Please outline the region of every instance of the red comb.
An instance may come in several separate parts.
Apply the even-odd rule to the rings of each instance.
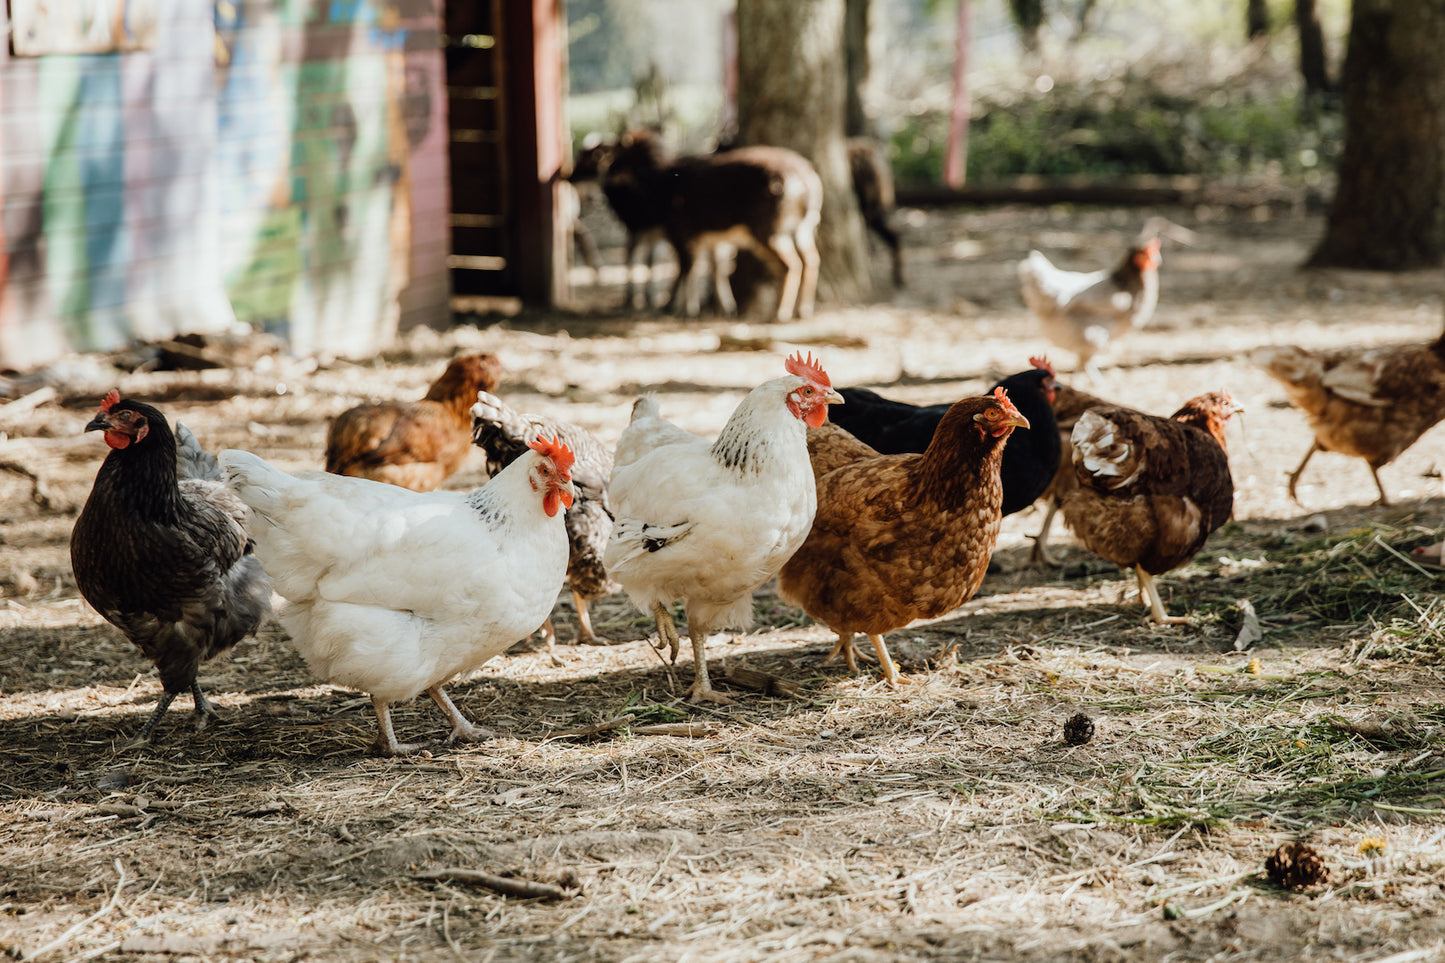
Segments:
[[[113,406],[121,399],[117,389],[111,389],[103,399],[100,405],[100,410],[108,413]]]
[[[1029,357],[1029,362],[1034,368],[1039,369],[1046,370],[1050,376],[1056,376],[1055,369],[1045,356]]]
[[[1014,414],[1019,414],[1013,403],[1009,400],[1007,390],[1000,386],[994,389],[993,396],[996,402],[1007,412]]]
[[[570,469],[576,460],[572,451],[556,437],[550,439],[540,436],[529,444],[529,447],[545,457],[551,458],[557,470],[564,478],[569,476]]]
[[[818,386],[825,388],[831,388],[831,383],[829,377],[821,367],[819,362],[812,359],[811,352],[805,357],[800,350],[786,360],[786,370],[790,373],[803,378]]]

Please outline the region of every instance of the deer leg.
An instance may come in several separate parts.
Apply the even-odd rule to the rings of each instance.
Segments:
[[[768,241],[765,249],[770,254],[773,265],[782,270],[782,283],[775,318],[780,321],[787,321],[792,319],[798,300],[800,286],[804,269],[803,262],[792,238],[785,235],[776,235]]]
[[[1313,454],[1322,449],[1317,439],[1307,452],[1297,468],[1289,477],[1288,486],[1288,492],[1292,500],[1302,505],[1296,493],[1297,482]],[[1376,476],[1377,485],[1378,487],[1378,476]],[[1383,488],[1381,492],[1383,497]]]
[[[698,313],[699,308],[692,277],[696,263],[696,253],[692,244],[674,245],[678,261],[678,272],[673,284],[667,307],[668,311],[675,314],[684,314],[690,317]]]
[[[817,248],[814,225],[806,225],[798,229],[794,239],[795,246],[803,265],[796,308],[797,317],[804,319],[811,317],[814,311],[815,298],[821,263],[821,256]]]
[[[726,316],[737,316],[737,304],[730,283],[730,276],[735,264],[731,250],[726,245],[715,245],[712,249],[713,277],[719,312]]]

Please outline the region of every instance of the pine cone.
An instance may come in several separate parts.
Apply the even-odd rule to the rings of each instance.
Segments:
[[[1082,745],[1090,741],[1094,735],[1096,730],[1095,724],[1085,713],[1079,712],[1067,720],[1063,727],[1063,739],[1068,745],[1075,746]]]
[[[1265,870],[1271,882],[1285,889],[1299,890],[1327,881],[1328,871],[1322,856],[1310,846],[1296,842],[1279,846],[1265,861]]]

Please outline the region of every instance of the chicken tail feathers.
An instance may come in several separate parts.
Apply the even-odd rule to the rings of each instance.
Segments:
[[[214,481],[224,481],[224,475],[216,457],[202,448],[191,430],[186,426],[178,422],[176,426],[177,460],[178,478],[183,479],[192,479]]]
[[[656,552],[682,540],[693,530],[695,523],[690,521],[671,525],[653,525],[637,520],[622,520],[615,523],[604,557],[604,565],[608,571],[622,568],[635,559]]]
[[[219,453],[218,460],[226,482],[257,516],[273,521],[276,513],[281,507],[284,487],[293,478],[250,452],[233,449],[226,449]]]

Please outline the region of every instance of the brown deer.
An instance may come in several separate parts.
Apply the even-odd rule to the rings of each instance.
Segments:
[[[866,226],[877,234],[890,249],[893,285],[900,288],[904,286],[900,238],[891,221],[895,208],[895,194],[892,173],[879,142],[871,137],[852,137],[847,140],[846,146],[853,189]]]
[[[627,131],[614,145],[594,145],[595,159],[579,158],[577,167],[585,172],[594,166],[605,196],[628,232],[630,266],[635,239],[645,239],[659,228],[677,254],[680,268],[669,299],[668,309],[696,315],[700,307],[695,274],[702,254],[723,244],[751,250],[781,278],[781,289],[775,317],[781,320],[812,315],[820,260],[815,237],[822,206],[822,184],[810,162],[791,150],[765,146],[747,147],[722,153],[668,158],[654,133],[646,130]],[[724,269],[714,269],[719,301],[726,312],[733,304]],[[713,251],[714,264],[722,259]]]

